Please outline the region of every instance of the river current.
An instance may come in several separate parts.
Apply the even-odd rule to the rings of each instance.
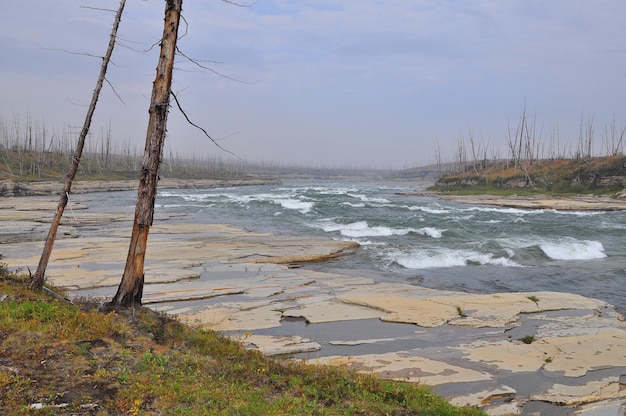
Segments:
[[[309,267],[376,273],[387,279],[439,289],[478,293],[529,291],[557,291],[574,293],[607,301],[626,312],[623,288],[626,283],[626,212],[595,212],[517,209],[455,203],[430,197],[401,195],[401,193],[419,190],[415,185],[346,183],[319,183],[252,186],[198,190],[159,190],[155,212],[185,213],[188,221],[233,224],[251,230],[293,235],[355,241],[362,246],[356,253],[329,263]],[[116,193],[118,203],[134,203],[135,193]]]

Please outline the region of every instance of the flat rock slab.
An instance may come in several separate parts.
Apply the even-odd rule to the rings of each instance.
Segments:
[[[520,314],[563,309],[563,305],[568,305],[568,309],[595,309],[599,307],[597,302],[578,295],[550,292],[531,292],[527,293],[509,293],[482,295],[471,294],[439,296],[433,296],[426,298],[412,298],[407,296],[379,294],[361,295],[352,296],[348,295],[339,298],[344,302],[365,306],[387,312],[381,319],[392,322],[411,323],[424,327],[436,327],[448,323],[459,326],[488,327],[503,327],[508,324],[517,321]]]
[[[468,383],[493,380],[493,376],[487,372],[478,371],[444,362],[414,355],[408,352],[399,351],[391,353],[382,354],[364,355],[357,357],[325,357],[307,361],[311,363],[326,364],[341,366],[356,371],[376,374],[382,377],[399,381],[414,382],[434,386],[448,383],[452,380],[457,383]]]
[[[304,353],[318,351],[322,348],[319,344],[309,339],[296,336],[284,336],[280,337],[274,336],[252,335],[246,334],[233,338],[242,344],[247,348],[256,349],[262,353],[269,356]]]
[[[227,225],[194,223],[191,218],[161,214],[149,235],[143,303],[155,309],[176,316],[188,324],[221,331],[245,345],[269,355],[290,354],[307,361],[346,367],[392,379],[429,384],[454,403],[478,406],[491,415],[530,414],[526,409],[545,409],[545,415],[556,409],[561,413],[588,415],[623,414],[626,397],[626,325],[623,318],[610,304],[572,294],[548,292],[510,293],[483,295],[441,291],[403,283],[383,282],[370,277],[309,270],[302,263],[326,260],[353,252],[355,243],[254,233]],[[95,213],[75,195],[66,228],[74,237],[56,241],[47,273],[48,282],[71,289],[74,296],[95,296],[110,299],[120,281],[129,241],[131,215],[127,212]],[[0,201],[0,236],[25,237],[0,245],[4,263],[13,268],[37,265],[43,244],[27,240],[28,233],[41,232],[56,208],[56,198],[5,198]],[[306,330],[314,336],[302,336]]]

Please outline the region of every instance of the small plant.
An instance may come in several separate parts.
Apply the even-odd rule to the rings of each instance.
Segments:
[[[539,299],[538,297],[534,295],[529,295],[531,296],[526,297],[530,300],[536,303],[538,303]]]
[[[463,318],[467,317],[466,313],[463,310],[460,306],[458,306],[456,307],[458,315]]]
[[[519,340],[526,344],[531,344],[533,341],[534,343],[535,338],[533,335],[527,335],[522,338]]]
[[[90,344],[87,342],[80,342],[82,343],[78,343],[78,353],[83,356],[88,354],[90,351]]]
[[[544,361],[549,364],[550,363],[554,360],[553,359],[552,357],[546,357]]]
[[[101,367],[96,370],[93,375],[96,378],[106,378],[110,377],[113,373],[108,370],[107,368]]]
[[[125,366],[120,368],[117,375],[117,379],[119,383],[124,385],[129,383],[132,375],[130,370],[126,367]]]

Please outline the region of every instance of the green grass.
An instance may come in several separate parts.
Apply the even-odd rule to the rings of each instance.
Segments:
[[[38,414],[42,415],[84,413],[103,415],[133,415],[156,414],[183,415],[409,415],[482,415],[477,409],[454,407],[422,385],[381,380],[371,375],[357,374],[338,367],[308,365],[289,360],[272,359],[247,349],[213,331],[197,330],[145,308],[102,313],[98,304],[86,300],[72,304],[26,289],[25,278],[6,273],[6,269],[0,269],[0,414],[15,415]],[[43,403],[44,409],[35,411],[29,407],[34,403]]]

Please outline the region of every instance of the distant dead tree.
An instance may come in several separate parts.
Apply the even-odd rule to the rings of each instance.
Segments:
[[[153,222],[157,185],[159,177],[159,169],[162,158],[171,91],[172,75],[174,64],[179,25],[182,8],[182,0],[166,0],[164,27],[158,64],[150,102],[148,127],[146,137],[146,141],[139,181],[138,193],[130,244],[125,267],[121,282],[116,293],[109,306],[129,307],[141,304],[144,282],[144,262],[146,253],[149,230]]]
[[[59,201],[53,221],[46,239],[45,244],[36,272],[31,278],[30,287],[35,290],[42,290],[45,278],[45,273],[55,240],[58,228],[71,191],[72,183],[78,170],[84,147],[86,138],[89,132],[92,119],[103,83],[105,79],[108,66],[116,41],[118,29],[125,4],[125,0],[121,0],[115,18],[110,37],[108,48],[106,53],[102,60],[100,73],[79,137],[73,157],[72,164],[66,178],[66,182]]]
[[[585,126],[584,121],[583,114],[581,114],[579,130],[578,148],[575,155],[577,159],[581,158],[585,159],[593,156],[594,134],[595,136],[594,127],[594,116],[590,116],[587,121]]]
[[[624,137],[626,133],[626,126],[624,126],[620,129],[617,128],[616,123],[615,115],[613,115],[612,122],[610,126],[605,123],[605,130],[603,138],[605,150],[605,154],[611,156],[616,156],[622,154],[623,150],[624,141]]]

